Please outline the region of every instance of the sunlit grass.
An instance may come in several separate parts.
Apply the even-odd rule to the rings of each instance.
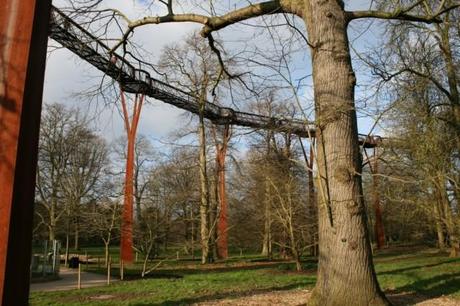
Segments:
[[[130,268],[126,271],[127,278],[131,280],[112,284],[110,286],[62,292],[38,293],[31,293],[31,305],[178,305],[196,302],[249,295],[259,292],[300,288],[313,288],[315,281],[315,262],[309,258],[305,263],[306,273],[295,273],[293,264],[280,262],[260,262],[257,256],[242,258],[236,256],[227,262],[201,267],[197,261],[173,260],[166,261],[153,273],[152,278],[132,280],[139,277],[140,264]],[[393,252],[378,253],[375,259],[379,282],[386,293],[415,293],[428,297],[434,297],[445,295],[460,299],[460,259],[453,259],[430,250],[406,251],[397,250]],[[103,269],[90,265],[89,270],[105,273]],[[113,274],[117,274],[119,268],[113,267]]]

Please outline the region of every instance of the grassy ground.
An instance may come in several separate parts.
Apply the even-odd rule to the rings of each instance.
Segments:
[[[136,267],[126,271],[128,281],[113,284],[108,287],[90,288],[78,291],[35,293],[31,294],[31,305],[181,305],[232,297],[238,297],[278,290],[286,290],[298,288],[313,288],[315,281],[315,270],[316,264],[313,259],[306,259],[305,265],[306,271],[301,273],[294,272],[293,264],[281,262],[265,262],[256,257],[241,258],[237,257],[227,262],[204,266],[192,261],[166,261],[147,279],[137,279],[139,272]],[[433,250],[397,248],[376,254],[375,261],[379,281],[386,294],[414,296],[414,302],[434,297],[447,295],[460,301],[460,259],[452,259]],[[89,265],[89,270],[99,271],[94,265]]]

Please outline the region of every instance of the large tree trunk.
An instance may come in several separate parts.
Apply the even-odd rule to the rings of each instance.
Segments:
[[[271,259],[272,255],[272,239],[271,226],[272,222],[271,217],[272,213],[271,210],[272,206],[271,199],[271,190],[269,181],[266,178],[265,182],[264,205],[264,224],[263,243],[261,255]]]
[[[308,224],[309,230],[310,255],[316,257],[318,254],[318,226],[317,219],[318,215],[317,210],[316,196],[314,184],[314,180],[313,171],[308,171],[308,197],[309,217],[308,219],[310,224]]]
[[[271,188],[269,178],[268,179],[269,174],[265,173],[265,178],[264,185],[265,183],[264,202],[264,223],[263,242],[261,255],[265,256],[269,259],[273,258],[272,257],[272,234],[271,230],[272,224],[272,207]],[[265,168],[266,170],[270,168],[268,164],[271,159],[271,144],[272,134],[269,130],[265,138],[267,147],[266,148],[266,164]]]
[[[49,211],[50,217],[50,222],[48,227],[49,231],[49,240],[51,241],[55,240],[56,222],[57,224],[56,211],[56,205],[54,200],[53,199],[50,205],[50,213]]]
[[[317,211],[316,194],[314,182],[315,178],[313,173],[314,163],[314,143],[310,143],[310,155],[307,157],[306,150],[300,137],[299,139],[304,157],[307,166],[308,184],[308,197],[307,210],[308,234],[308,239],[310,255],[316,257],[318,254],[318,250],[317,235],[318,231],[317,220]]]
[[[382,213],[382,209],[380,203],[379,181],[378,172],[379,171],[378,164],[378,156],[377,156],[374,148],[373,164],[372,171],[372,192],[373,202],[375,217],[374,231],[376,244],[377,244],[377,249],[383,248],[385,244],[385,233],[384,229]]]
[[[442,52],[446,66],[446,72],[449,88],[449,99],[451,103],[452,109],[452,121],[456,135],[458,149],[460,149],[460,94],[458,88],[459,83],[458,81],[456,64],[455,64],[452,50],[450,32],[451,26],[450,22],[446,22],[442,25],[436,25],[437,30],[439,34],[440,40],[440,48]]]
[[[107,267],[108,267],[109,257],[109,249],[110,241],[106,241],[108,242],[104,242],[104,266]]]
[[[309,40],[313,45],[311,50],[312,56],[317,132],[317,160],[321,193],[319,197],[319,239],[320,243],[319,256],[318,280],[308,305],[356,305],[389,305],[378,284],[373,265],[363,197],[361,177],[361,158],[359,150],[357,123],[354,101],[354,90],[356,79],[352,68],[347,33],[347,22],[343,6],[343,1],[305,0],[304,17],[307,27]]]
[[[78,251],[79,249],[79,235],[80,231],[79,226],[79,222],[78,217],[76,217],[74,226],[74,249]]]
[[[443,216],[442,216],[438,200],[434,200],[433,203],[433,211],[434,219],[436,230],[438,242],[438,247],[441,251],[445,249],[445,240],[443,224]]]
[[[457,236],[457,231],[452,211],[452,209],[447,193],[447,189],[445,177],[441,171],[438,175],[438,180],[437,184],[438,190],[440,207],[442,207],[442,210],[445,217],[444,221],[448,235],[451,249],[450,257],[458,257],[460,252],[460,245],[459,240]]]
[[[196,259],[195,258],[195,222],[194,218],[193,207],[191,207],[190,216],[191,214],[191,248],[192,260]]]
[[[205,90],[202,94],[200,114],[199,117],[199,143],[200,147],[199,158],[200,184],[201,195],[200,208],[200,222],[201,248],[202,250],[201,263],[204,264],[211,261],[210,255],[209,242],[210,237],[209,228],[209,193],[207,173],[206,146],[206,141],[204,121],[204,117],[203,113],[205,100],[204,101],[205,94],[204,96]]]

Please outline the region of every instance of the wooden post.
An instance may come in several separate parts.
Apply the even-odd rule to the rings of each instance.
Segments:
[[[120,279],[123,280],[124,278],[124,262],[121,258],[120,260]]]
[[[51,4],[51,0],[1,0],[0,5],[0,196],[0,305],[27,305],[29,292],[31,246],[34,194],[36,171],[38,140],[48,33]]]
[[[178,250],[176,253],[176,257],[178,261],[180,259],[179,252]]]
[[[77,283],[77,287],[80,291],[81,287],[81,265],[79,260],[78,265],[78,272]]]

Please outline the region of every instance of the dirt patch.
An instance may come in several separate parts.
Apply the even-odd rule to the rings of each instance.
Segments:
[[[416,304],[416,305],[421,306],[458,306],[460,305],[460,301],[458,301],[445,297],[441,297],[432,299]]]
[[[221,306],[225,305],[240,306],[271,305],[287,305],[291,306],[306,305],[306,302],[310,296],[311,292],[308,290],[303,290],[295,289],[297,290],[281,291],[276,291],[264,293],[256,294],[239,298],[227,299],[197,303],[192,305],[201,306],[217,305]]]
[[[197,306],[244,306],[267,305],[281,305],[294,306],[305,305],[310,297],[311,291],[303,289],[295,289],[297,290],[279,291],[275,291],[264,293],[258,293],[253,295],[237,298],[229,298],[191,304]],[[391,294],[387,296],[393,304],[397,306],[415,305],[418,306],[460,306],[460,301],[452,299],[447,297],[431,298],[422,295],[411,293],[402,293],[398,294]]]
[[[100,295],[91,297],[90,296],[90,300],[109,300],[115,298],[115,296],[113,295]]]

